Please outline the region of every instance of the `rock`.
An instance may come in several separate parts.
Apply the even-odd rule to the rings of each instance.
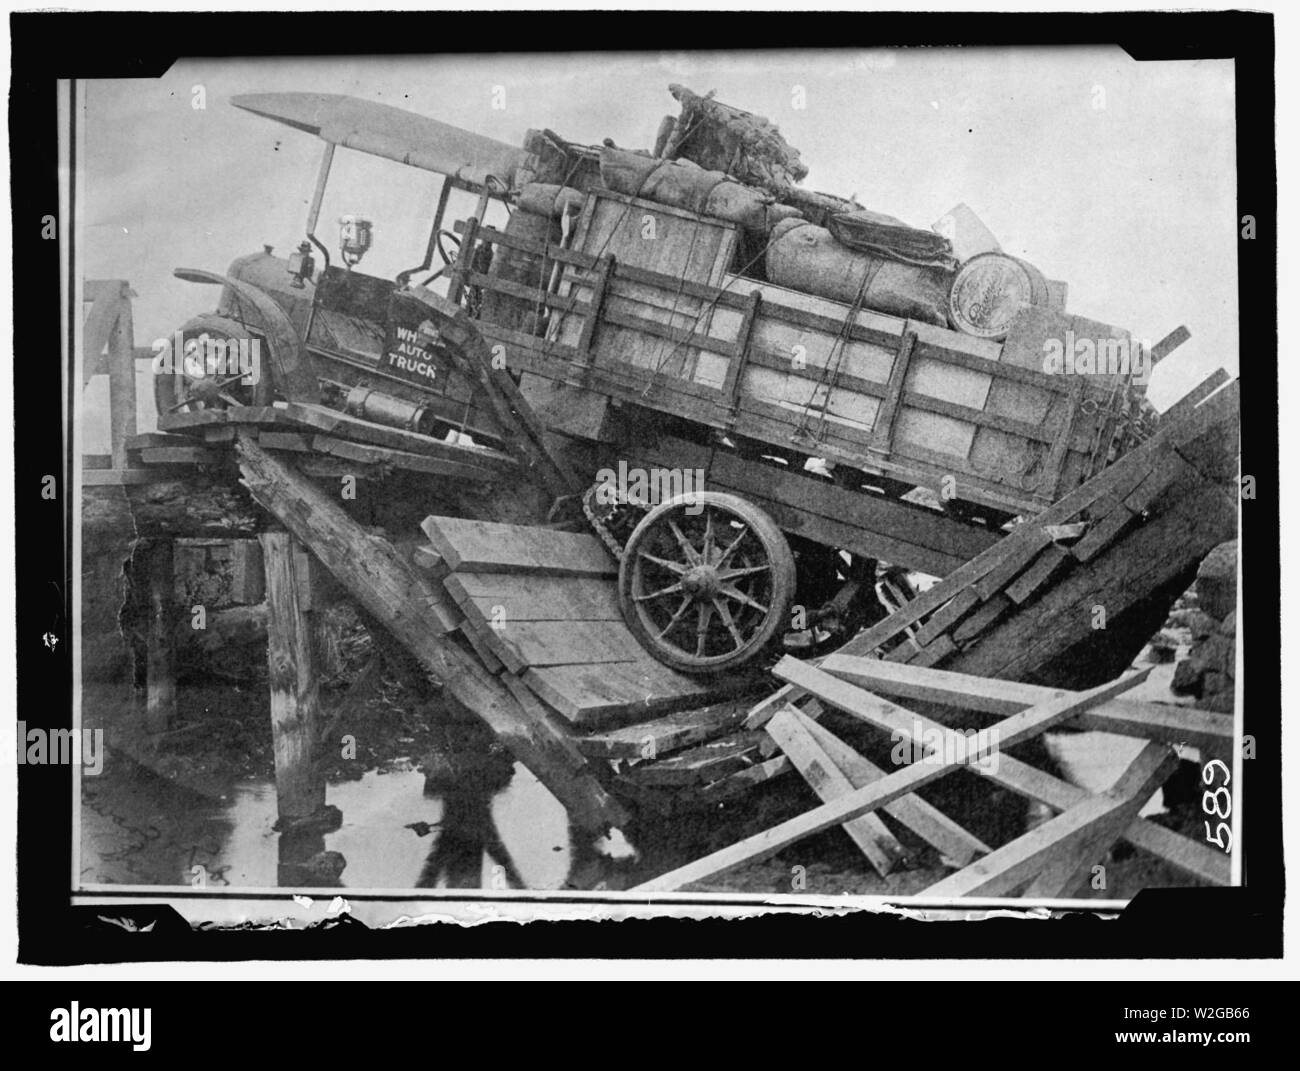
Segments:
[[[1194,663],[1192,659],[1188,658],[1176,666],[1174,674],[1170,684],[1170,690],[1176,695],[1188,695],[1200,698],[1202,674],[1199,667]]]
[[[1193,639],[1200,639],[1213,633],[1220,627],[1220,622],[1203,611],[1194,609],[1172,611],[1167,623],[1170,628],[1186,628],[1191,634]]]
[[[1202,562],[1198,570],[1196,585],[1198,603],[1201,609],[1220,620],[1235,612],[1236,599],[1237,542],[1233,540],[1216,546]]]

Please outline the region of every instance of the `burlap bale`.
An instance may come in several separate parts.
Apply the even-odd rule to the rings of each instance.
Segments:
[[[767,278],[778,285],[851,304],[856,301],[865,281],[867,285],[862,304],[864,308],[899,316],[913,318],[940,326],[946,325],[946,301],[952,273],[937,268],[916,266],[852,251],[836,241],[829,231],[799,219],[784,219],[773,230],[766,258]]]
[[[602,181],[613,191],[736,223],[750,231],[765,232],[767,224],[767,206],[773,201],[770,196],[759,190],[729,180],[723,172],[705,170],[681,161],[666,161],[607,146],[601,150],[600,165]]]

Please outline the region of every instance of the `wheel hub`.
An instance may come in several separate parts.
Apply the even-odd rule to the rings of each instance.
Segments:
[[[684,592],[699,601],[708,601],[720,593],[722,585],[716,569],[708,565],[701,564],[693,567],[685,573],[680,583]]]

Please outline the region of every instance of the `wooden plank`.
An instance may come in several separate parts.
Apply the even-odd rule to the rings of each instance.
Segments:
[[[605,578],[516,574],[484,574],[461,572],[443,577],[443,585],[465,612],[489,625],[502,625],[518,621],[602,621],[623,622],[614,584]],[[426,548],[431,556],[438,556],[431,548]]]
[[[875,693],[949,706],[953,708],[1007,715],[1040,703],[1062,693],[1044,686],[981,677],[944,670],[927,669],[835,653],[822,660],[820,669]],[[1094,706],[1074,720],[1074,727],[1197,747],[1221,747],[1233,739],[1233,717],[1187,706],[1116,698]]]
[[[1154,345],[1150,352],[1150,362],[1153,367],[1185,342],[1191,338],[1191,333],[1185,325],[1180,325]]]
[[[643,663],[629,662],[588,666],[579,664],[530,668],[522,675],[529,686],[551,707],[568,721],[582,728],[601,729],[643,721],[668,713],[702,705],[729,694],[726,682],[702,682],[660,667],[665,673],[659,675]]]
[[[148,464],[196,464],[215,465],[222,461],[222,455],[215,451],[196,446],[148,447],[139,451],[141,463]]]
[[[901,337],[889,378],[886,397],[876,415],[873,427],[873,436],[876,441],[872,448],[886,454],[891,452],[895,418],[904,396],[904,389],[911,360],[916,345],[917,337],[915,331],[905,330]]]
[[[1223,368],[1219,368],[1199,384],[1168,408],[1160,417],[1159,423],[1161,427],[1167,427],[1180,421],[1190,414],[1197,406],[1222,386],[1230,381],[1231,377]]]
[[[1067,396],[1065,420],[1049,451],[1044,470],[1046,481],[1047,501],[1052,500],[1059,496],[1063,484],[1070,445],[1080,419],[1086,376],[1074,376]]]
[[[983,632],[1013,605],[1010,599],[1000,592],[983,603],[973,612],[955,627],[951,634],[953,641],[959,646],[964,646]]]
[[[766,727],[766,732],[773,737],[815,794],[825,803],[849,794],[856,787],[808,732],[798,711],[789,706],[775,714]],[[877,814],[867,814],[844,823],[841,827],[863,853],[877,873],[885,877],[905,859],[906,851]]]
[[[589,665],[636,661],[644,656],[644,650],[621,621],[533,621],[507,620],[499,627],[484,624],[478,630],[513,671],[522,672],[525,668],[576,664]]]
[[[957,651],[956,644],[950,636],[942,635],[931,641],[926,647],[915,650],[912,642],[902,643],[886,656],[891,660],[922,666],[932,666]]]
[[[300,547],[289,532],[264,532],[259,538],[265,563],[267,604],[268,672],[278,815],[282,822],[314,814],[325,804],[326,780],[315,764],[315,742],[319,730],[320,704],[312,647],[311,628],[300,598]]]
[[[507,666],[487,639],[481,632],[466,621],[462,621],[455,631],[465,640],[482,662],[489,672],[499,675],[507,672]]]
[[[593,344],[596,330],[599,324],[606,293],[615,264],[613,256],[605,252],[599,259],[597,263],[595,282],[593,286],[590,301],[576,347],[582,363],[589,365],[593,359]]]
[[[1017,714],[990,727],[997,746],[985,743],[962,749],[956,762],[918,762],[833,801],[635,887],[635,891],[666,891],[711,878],[754,860],[767,857],[800,840],[877,809],[951,772],[956,766],[977,763],[996,753],[1036,736],[1094,704],[1131,688],[1147,675],[1140,672]],[[819,676],[832,680],[826,673]]]
[[[697,791],[698,798],[712,803],[717,801],[728,799],[748,791],[779,776],[793,772],[794,766],[784,755],[765,761],[712,782]]]
[[[252,495],[305,543],[351,595],[421,662],[457,706],[482,720],[563,805],[578,828],[598,834],[626,822],[626,812],[582,766],[586,762],[568,737],[548,719],[525,710],[501,681],[487,671],[468,648],[431,626],[431,601],[440,599],[453,617],[451,599],[429,587],[426,577],[400,555],[390,542],[370,535],[327,494],[242,435],[234,443],[244,481]]]
[[[420,526],[452,572],[501,573],[527,573],[551,575],[617,576],[617,563],[595,536],[467,519],[430,516]]]
[[[1178,755],[1166,745],[1151,743],[1144,748],[1105,794],[1128,803],[1094,822],[1089,835],[1074,851],[1058,853],[1040,863],[1037,875],[1024,892],[1027,897],[1063,898],[1077,892],[1090,877],[1093,866],[1099,864],[1146,804],[1178,766]]]
[[[979,855],[989,852],[991,848],[918,795],[906,795],[881,809],[910,829],[938,851],[947,865],[959,868],[966,865]],[[884,777],[886,772],[857,752],[803,711],[797,711],[804,728],[857,789]]]
[[[928,897],[1008,896],[1048,867],[1048,876],[1059,880],[1062,867],[1069,867],[1071,877],[1082,864],[1077,857],[1081,847],[1109,834],[1114,828],[1123,829],[1123,819],[1127,816],[1130,820],[1174,767],[1177,758],[1168,749],[1154,745],[1143,751],[1125,776],[1125,785],[1119,793],[1109,792],[1087,798],[1039,827],[926,889],[923,894]],[[1130,771],[1141,784],[1134,786],[1128,776]],[[1145,795],[1135,805],[1134,798],[1145,791]]]
[[[1030,564],[1039,553],[1051,543],[1051,537],[1040,527],[1029,521],[1029,527],[1017,544],[991,569],[975,582],[974,587],[982,599],[988,599],[1000,591]]]
[[[1123,531],[1138,518],[1121,503],[1116,505],[1093,525],[1082,539],[1070,549],[1072,556],[1081,562],[1088,562],[1118,539]]]
[[[1054,544],[1045,549],[1026,571],[1004,589],[1006,598],[1018,605],[1023,603],[1039,589],[1053,580],[1073,558],[1069,549]]]
[[[578,748],[585,756],[607,759],[654,759],[715,738],[742,727],[749,703],[742,700],[730,700],[699,709],[694,709],[622,728],[578,738]]]
[[[731,736],[709,741],[667,758],[633,767],[625,776],[641,785],[677,787],[709,782],[755,765],[759,760],[759,733],[738,733]]]
[[[958,593],[930,617],[914,637],[915,642],[924,647],[947,631],[980,602],[980,596],[972,587]]]

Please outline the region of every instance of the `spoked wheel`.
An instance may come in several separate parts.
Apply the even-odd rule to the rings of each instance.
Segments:
[[[712,491],[671,499],[652,510],[636,527],[625,549],[619,577],[619,595],[622,614],[641,644],[658,660],[687,673],[715,673],[736,668],[760,653],[787,625],[795,587],[795,559],[782,533],[765,513],[739,497]]]
[[[251,340],[254,336],[247,326],[230,318],[206,314],[193,318],[181,328],[182,352],[173,356],[174,364],[171,370],[154,375],[155,404],[159,415],[240,405],[269,406],[274,398],[271,371],[265,343],[259,341],[259,360],[255,363],[256,382],[249,384],[240,381],[245,377],[233,358],[242,340]],[[222,353],[230,356],[223,362]]]

